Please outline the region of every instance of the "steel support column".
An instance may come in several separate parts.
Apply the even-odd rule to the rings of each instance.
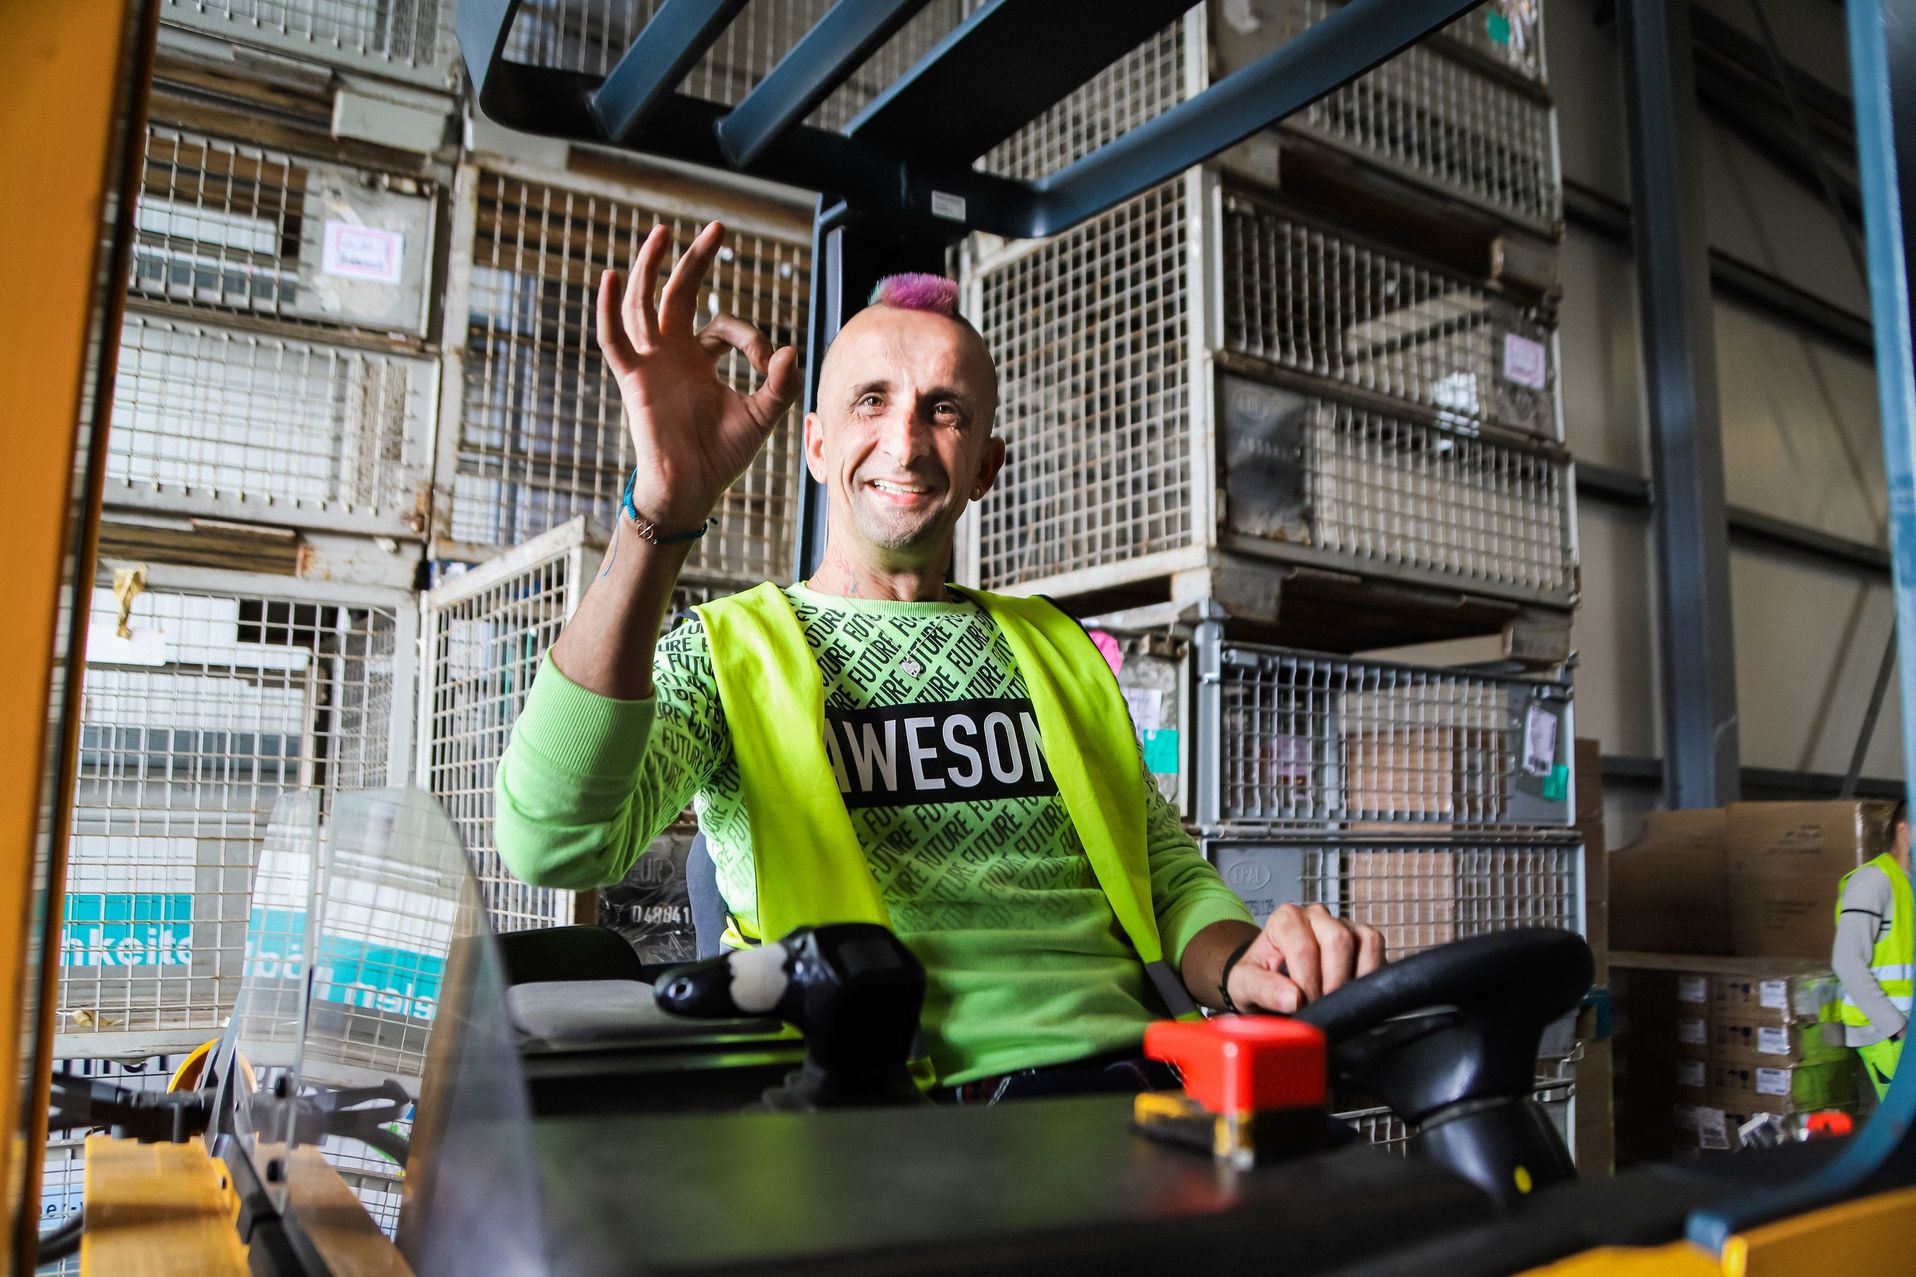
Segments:
[[[1653,512],[1657,561],[1666,797],[1672,807],[1713,807],[1739,797],[1739,762],[1727,527],[1706,230],[1698,174],[1689,0],[1627,0],[1621,7],[1632,163],[1633,225],[1656,500]]]
[[[913,237],[866,223],[841,204],[827,208],[822,198],[814,223],[804,403],[808,411],[815,409],[824,353],[845,322],[865,305],[873,285],[888,274],[914,271],[944,273],[946,241]],[[828,504],[823,486],[807,474],[801,485],[793,579],[802,581],[811,575],[821,559],[826,541]]]

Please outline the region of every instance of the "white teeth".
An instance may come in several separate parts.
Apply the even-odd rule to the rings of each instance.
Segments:
[[[882,491],[908,495],[919,495],[925,493],[929,489],[918,487],[910,487],[888,483],[884,481],[870,480],[872,486]]]

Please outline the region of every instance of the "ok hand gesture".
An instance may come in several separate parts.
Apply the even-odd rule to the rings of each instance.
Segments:
[[[655,308],[658,275],[673,238],[664,226],[655,226],[643,241],[623,290],[619,271],[608,269],[601,276],[597,309],[598,341],[618,384],[637,462],[632,498],[638,513],[665,533],[689,531],[702,523],[727,487],[744,473],[798,393],[799,381],[794,347],[772,348],[768,339],[751,324],[723,312],[695,332],[693,323],[712,263],[725,239],[722,224],[712,221],[694,239],[671,272]],[[754,394],[742,395],[719,378],[716,366],[729,349],[740,351],[764,381]]]

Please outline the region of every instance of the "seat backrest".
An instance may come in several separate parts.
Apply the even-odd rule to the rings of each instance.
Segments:
[[[700,831],[693,839],[688,850],[685,869],[697,956],[701,960],[719,955],[723,950],[721,939],[728,923],[727,907],[717,885],[715,864],[710,854],[704,834]]]
[[[558,981],[587,980],[644,980],[644,968],[633,946],[617,932],[604,926],[586,924],[510,932],[499,935],[497,941],[507,986]]]

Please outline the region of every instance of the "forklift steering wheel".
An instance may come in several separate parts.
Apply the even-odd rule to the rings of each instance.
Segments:
[[[1321,1028],[1329,1042],[1333,1070],[1354,1087],[1377,1095],[1418,1131],[1410,1146],[1474,1182],[1508,1206],[1544,1184],[1576,1178],[1565,1144],[1531,1096],[1541,1035],[1546,1026],[1577,1006],[1594,977],[1593,961],[1586,942],[1572,932],[1552,929],[1520,929],[1453,942],[1393,963],[1304,1007],[1294,1018]]]

